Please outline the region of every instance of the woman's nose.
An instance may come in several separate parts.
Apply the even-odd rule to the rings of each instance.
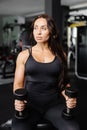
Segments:
[[[41,29],[38,29],[37,33],[40,34],[41,34]]]

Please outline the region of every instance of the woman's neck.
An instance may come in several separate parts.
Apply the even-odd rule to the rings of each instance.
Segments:
[[[43,44],[44,43],[40,44],[42,43],[37,43],[36,46],[37,48],[43,51],[45,50],[49,50],[48,45],[47,43]]]

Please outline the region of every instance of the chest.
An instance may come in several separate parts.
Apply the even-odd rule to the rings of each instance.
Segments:
[[[27,61],[25,67],[25,71],[27,75],[32,75],[36,76],[34,75],[39,76],[37,75],[41,76],[39,75],[44,76],[58,76],[60,74],[61,68],[61,64],[60,60],[56,57],[55,56],[54,60],[48,63],[44,63],[38,62],[31,56],[30,56]]]

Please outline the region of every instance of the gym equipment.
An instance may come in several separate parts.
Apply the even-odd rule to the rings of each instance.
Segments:
[[[18,100],[22,101],[26,100],[27,102],[27,90],[22,88],[18,89],[14,92],[14,98]],[[27,118],[27,109],[26,109],[28,107],[25,107],[25,109],[23,111],[16,111],[15,109],[15,117],[18,119],[23,119]]]
[[[44,119],[43,119],[39,121],[36,125],[34,129],[35,130],[56,130],[56,128],[54,128],[54,127],[48,120]]]
[[[70,108],[66,107],[63,111],[62,116],[66,119],[72,119],[74,116],[74,108]],[[78,91],[77,90],[72,88],[73,87],[67,87],[65,90],[65,94],[70,98],[76,98],[77,96]]]
[[[87,31],[87,26],[85,25],[83,26],[77,27],[77,36],[76,40],[77,38],[76,42],[77,40],[76,47],[76,52],[75,67],[75,73],[77,77],[77,78],[87,80],[87,58],[86,60],[87,54],[87,42],[86,38],[87,34],[86,35]]]
[[[44,119],[40,120],[34,127],[33,125],[33,130],[59,130],[55,128],[54,127],[49,121],[48,121]],[[2,124],[0,126],[1,129],[4,130],[11,130],[12,126],[12,119],[10,119],[8,120]],[[16,130],[16,125],[15,128]]]

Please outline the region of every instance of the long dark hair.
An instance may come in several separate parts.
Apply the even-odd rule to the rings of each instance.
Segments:
[[[67,62],[66,57],[66,56],[61,43],[60,40],[59,30],[58,29],[55,23],[55,22],[52,17],[51,17],[46,14],[42,14],[38,16],[37,16],[32,23],[31,30],[31,39],[32,37],[34,41],[33,32],[34,24],[37,19],[42,18],[46,19],[47,23],[47,26],[49,30],[50,34],[49,41],[48,42],[48,46],[51,50],[53,54],[59,57],[62,62],[63,67],[62,71],[63,69],[62,74],[61,76],[63,80],[65,76],[66,78],[65,74],[66,76],[67,70],[66,72],[67,64],[66,60]]]

